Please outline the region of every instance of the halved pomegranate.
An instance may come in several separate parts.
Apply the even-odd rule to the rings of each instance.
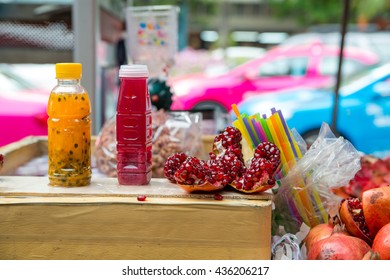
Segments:
[[[255,151],[249,167],[243,176],[236,178],[230,185],[239,191],[247,193],[262,192],[267,190],[273,187],[275,183],[274,175],[278,170],[280,166],[280,151],[275,144],[268,142],[264,142],[259,144]]]
[[[206,162],[195,157],[189,156],[179,167],[174,174],[174,178],[177,184],[181,187],[188,192],[201,191],[213,191],[222,189],[224,186],[222,183],[224,179],[218,180],[214,179],[208,166]],[[219,174],[216,175],[219,176]]]
[[[371,244],[373,239],[367,226],[366,221],[364,217],[362,205],[360,198],[354,198],[350,197],[345,199],[341,203],[339,211],[341,220],[344,224],[346,229],[350,234],[363,240],[369,244]]]
[[[180,153],[174,154],[169,157],[165,163],[164,168],[164,175],[172,182],[177,184],[188,192],[201,191],[211,191],[220,190],[233,181],[237,176],[241,176],[245,171],[245,166],[241,149],[241,134],[239,130],[233,127],[227,127],[223,132],[215,137],[213,145],[213,151],[209,153],[210,157],[208,161],[204,161],[197,158]]]
[[[215,137],[212,150],[209,154],[209,160],[203,161],[194,157],[183,154],[175,154],[170,156],[166,162],[164,168],[165,177],[172,182],[177,184],[188,192],[220,190],[227,185],[231,185],[238,190],[247,193],[264,191],[274,186],[275,182],[273,176],[277,170],[280,164],[280,152],[275,144],[267,142],[261,143],[257,148],[250,164],[249,168],[246,168],[242,152],[241,141],[242,137],[240,131],[233,127],[227,127],[223,132]]]
[[[361,238],[369,244],[371,244],[378,231],[386,224],[390,222],[390,187],[379,187],[381,188],[376,188],[365,191],[362,195],[362,199],[356,198],[349,198],[342,200],[339,211],[341,220],[344,223],[347,230],[351,235]]]

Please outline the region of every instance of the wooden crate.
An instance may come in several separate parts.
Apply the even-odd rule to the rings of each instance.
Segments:
[[[119,259],[142,260],[157,259],[161,260],[180,259],[186,260],[217,259],[270,259],[271,229],[271,194],[246,195],[227,188],[219,193],[225,198],[221,201],[215,200],[213,193],[199,194],[190,194],[165,179],[152,179],[149,186],[120,186],[115,178],[101,178],[92,176],[92,184],[87,187],[69,188],[49,187],[47,177],[4,176],[14,168],[35,157],[44,154],[47,149],[46,139],[33,137],[0,150],[6,157],[4,168],[0,177],[0,259]],[[143,202],[137,200],[138,195],[146,195],[147,199]]]
[[[48,145],[47,144],[47,137],[43,136],[30,136],[18,141],[2,147],[0,147],[0,154],[4,154],[4,163],[3,167],[0,171],[0,175],[13,175],[15,170],[19,167],[33,159],[41,156],[47,154]]]

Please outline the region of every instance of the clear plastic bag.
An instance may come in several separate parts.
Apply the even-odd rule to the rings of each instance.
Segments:
[[[306,247],[304,243],[304,240],[311,228],[303,223],[302,224],[299,230],[296,234],[286,233],[286,232],[283,226],[279,226],[278,231],[275,235],[272,236],[272,240],[271,249],[272,260],[306,260]]]
[[[167,112],[161,110],[152,112],[152,126],[153,130],[152,153],[152,177],[159,178],[164,177],[163,170],[164,164],[167,158],[172,154],[178,152],[183,152],[187,154],[199,157],[203,152],[203,148],[201,128],[202,118],[201,113],[177,112]],[[116,177],[116,123],[115,117],[108,120],[104,125],[97,138],[95,146],[95,152],[96,164],[99,171],[110,177]]]
[[[179,152],[183,152],[189,155],[200,157],[203,151],[201,127],[202,117],[201,113],[177,112],[170,112],[158,111],[161,115],[161,121],[154,120],[153,123],[154,128],[152,158],[152,165],[153,177],[161,178],[164,177],[163,168],[168,157],[173,154]]]
[[[337,213],[338,206],[341,199],[332,193],[331,188],[345,185],[355,174],[360,168],[360,155],[350,142],[342,137],[336,137],[326,123],[323,123],[318,137],[312,145],[286,176],[279,181],[279,188],[275,198],[275,206],[274,221],[276,225],[283,225],[289,233],[294,233],[298,231],[302,222],[311,227],[323,222],[327,222],[329,215],[333,215]]]

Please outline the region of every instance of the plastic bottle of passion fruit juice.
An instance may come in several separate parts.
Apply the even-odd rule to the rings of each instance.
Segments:
[[[80,83],[82,72],[82,65],[79,63],[60,63],[55,66],[58,84],[53,89],[50,95],[47,110],[49,116],[48,123],[48,159],[49,161],[48,174],[50,185],[55,186],[73,187],[89,185],[91,178],[91,125],[90,116],[91,110],[89,97],[87,91]]]

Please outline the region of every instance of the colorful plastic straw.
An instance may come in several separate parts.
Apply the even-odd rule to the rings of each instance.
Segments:
[[[233,125],[238,128],[249,145],[252,149],[256,148],[259,143],[268,141],[273,143],[278,146],[281,152],[281,162],[282,166],[281,173],[281,177],[285,177],[302,156],[302,154],[285,120],[281,111],[271,107],[271,116],[267,118],[264,113],[261,118],[259,113],[249,116],[245,113],[241,114],[234,103],[231,107],[237,116],[237,120],[233,122]],[[288,206],[291,212],[299,221],[304,221],[308,226],[313,226],[321,222],[318,216],[318,212],[323,222],[327,221],[327,214],[322,203],[320,196],[316,189],[307,189],[302,174],[298,174],[291,183],[294,186],[291,188],[292,200],[288,201]]]
[[[233,104],[232,107],[232,108],[235,113],[237,117],[237,121],[234,121],[233,124],[236,128],[238,128],[248,144],[253,150],[254,146],[254,145],[249,136],[245,128],[245,126],[240,114],[236,105],[237,104]]]

